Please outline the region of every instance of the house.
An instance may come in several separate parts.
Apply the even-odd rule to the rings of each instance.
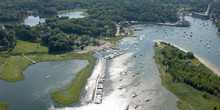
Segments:
[[[8,46],[6,45],[4,46],[0,46],[0,52],[3,51],[7,50]]]

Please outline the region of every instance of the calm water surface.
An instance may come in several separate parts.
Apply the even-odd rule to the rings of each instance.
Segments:
[[[24,24],[27,25],[31,26],[31,27],[36,25],[40,23],[38,22],[42,23],[46,21],[44,20],[47,18],[40,18],[39,16],[33,17],[35,16],[27,16],[29,17],[25,20],[23,20],[25,21],[20,24]],[[70,18],[83,18],[86,16],[80,15],[84,13],[81,11],[76,11],[74,12],[67,12],[59,14],[58,15],[59,17],[64,16],[68,16]]]
[[[55,103],[52,99],[50,93],[55,90],[67,88],[70,84],[73,78],[74,79],[78,72],[85,68],[89,63],[87,60],[68,60],[66,61],[61,61],[41,62],[30,66],[24,71],[25,77],[26,75],[25,80],[20,81],[16,82],[6,82],[2,80],[0,80],[0,102],[5,102],[9,103],[9,105],[8,110],[47,110],[54,103]],[[51,76],[47,79],[46,77],[47,75]]]

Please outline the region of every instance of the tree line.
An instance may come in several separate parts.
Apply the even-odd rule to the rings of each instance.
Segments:
[[[217,95],[219,99],[220,97],[220,77],[219,77],[215,74],[211,70],[201,63],[195,63],[196,60],[199,60],[194,57],[193,53],[189,52],[186,53],[171,45],[166,43],[161,43],[163,44],[163,48],[161,49],[161,53],[163,56],[162,58],[158,58],[161,60],[162,64],[168,67],[166,70],[166,72],[170,73],[172,75],[173,79],[173,81],[178,82],[182,82],[192,86],[193,87],[201,91],[206,91],[211,94],[213,95]]]
[[[186,7],[192,11],[204,12],[206,10],[207,6],[212,0],[155,0],[117,0],[16,0],[18,1],[12,0],[0,0],[0,22],[6,22],[23,20],[27,15],[31,13],[35,15],[43,15],[41,16],[56,15],[58,11],[67,10],[72,10],[78,8],[88,9],[89,14],[91,15],[90,18],[104,20],[120,21],[125,20],[137,20],[141,21],[160,22],[174,22],[178,20],[177,11],[180,7]]]
[[[1,29],[3,33],[8,33],[15,38],[32,42],[39,42],[48,47],[50,51],[65,51],[74,49],[74,47],[83,49],[85,45],[86,46],[91,44],[96,45],[99,43],[95,40],[104,37],[115,37],[116,27],[114,23],[115,22],[110,21],[106,22],[106,21],[95,20],[87,18],[74,19],[69,19],[61,17],[55,17],[53,18],[46,19],[46,23],[41,24],[32,27],[27,25],[22,24],[12,25],[5,25],[6,30],[2,29]],[[5,41],[2,36],[0,41]],[[3,35],[1,36],[6,35],[8,34],[2,34]],[[6,44],[1,44],[4,45]]]

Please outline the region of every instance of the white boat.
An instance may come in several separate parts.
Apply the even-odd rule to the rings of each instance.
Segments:
[[[124,88],[122,87],[121,85],[118,89],[120,90]]]
[[[134,86],[138,86],[139,84],[140,83],[135,83]]]
[[[51,76],[49,75],[47,75],[46,78],[47,79]]]

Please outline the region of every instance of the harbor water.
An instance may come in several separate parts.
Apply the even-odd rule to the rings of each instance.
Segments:
[[[123,53],[121,55],[106,61],[106,73],[105,80],[103,83],[103,98],[101,104],[95,104],[93,100],[96,82],[96,81],[101,70],[101,62],[100,57],[96,54],[93,55],[97,58],[96,65],[91,75],[88,79],[86,84],[82,91],[79,102],[71,105],[60,105],[56,103],[51,99],[50,94],[53,90],[63,89],[69,86],[70,82],[74,78],[76,74],[86,66],[78,66],[85,63],[88,64],[88,61],[80,60],[61,61],[61,64],[57,63],[47,62],[40,63],[31,66],[25,71],[26,79],[22,81],[10,83],[11,82],[0,81],[0,102],[9,102],[9,110],[13,110],[13,108],[18,108],[25,107],[21,110],[37,109],[46,110],[50,109],[51,110],[125,110],[128,106],[130,110],[178,110],[176,102],[178,98],[166,89],[161,83],[160,74],[153,58],[154,54],[154,50],[152,46],[154,45],[154,40],[161,40],[169,42],[176,45],[201,57],[208,63],[219,71],[220,67],[220,36],[216,35],[217,29],[211,20],[202,20],[186,16],[185,19],[191,23],[191,27],[178,27],[149,24],[141,24],[130,26],[137,28],[143,28],[143,30],[135,31],[136,37],[128,37],[121,39],[117,48],[119,49],[111,49],[104,51],[100,51],[99,53],[104,56],[114,53]],[[46,79],[44,78],[51,72],[50,78]],[[145,34],[141,39],[140,36]],[[75,66],[70,66],[70,63]],[[57,75],[53,76],[52,73]]]

